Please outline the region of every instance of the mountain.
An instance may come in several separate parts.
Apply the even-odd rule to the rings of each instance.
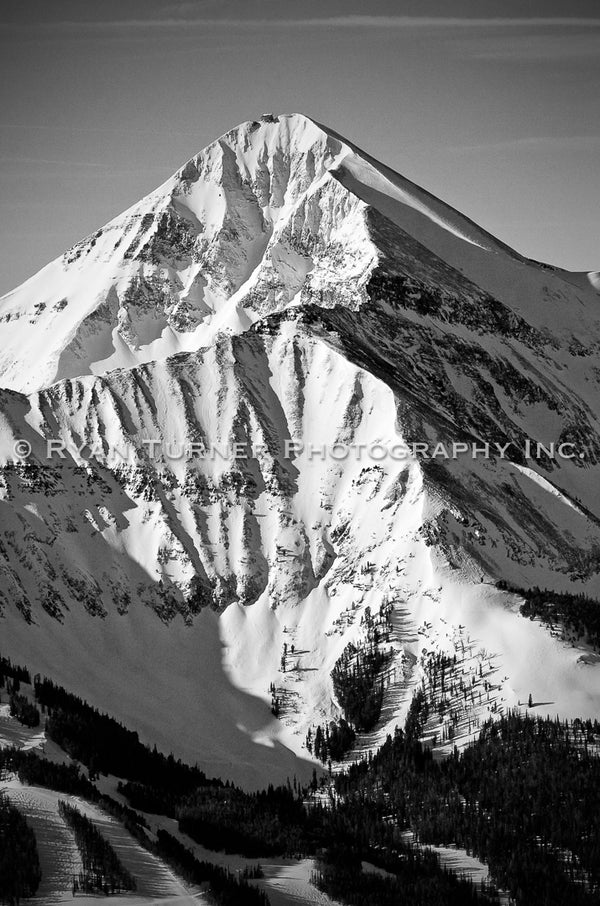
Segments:
[[[443,751],[472,739],[483,719],[528,701],[561,716],[597,716],[600,699],[597,653],[585,634],[523,618],[519,590],[537,586],[596,597],[600,590],[599,393],[600,307],[596,280],[528,260],[443,203],[306,116],[267,116],[234,129],[197,155],[155,191],[0,300],[0,562],[1,648],[118,717],[165,750],[251,787],[313,770],[306,734],[350,712],[345,689],[367,653],[379,652],[371,685],[384,696],[376,726],[359,727],[354,749],[375,747],[404,717],[417,686],[435,693],[435,670],[446,664],[445,705],[428,721],[427,736]],[[568,456],[525,455],[539,444],[565,446]],[[48,457],[47,441],[63,443],[65,455]],[[487,444],[492,456],[471,455],[472,444]],[[32,455],[19,459],[16,442],[27,441]],[[234,459],[225,454],[233,442],[245,453]],[[454,443],[467,446],[462,455],[447,457]],[[404,444],[409,455],[391,455]]]

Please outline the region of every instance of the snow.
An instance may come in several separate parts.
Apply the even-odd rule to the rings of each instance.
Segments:
[[[360,156],[360,154],[346,156],[339,169],[341,182],[349,176],[352,182],[353,191],[370,204],[380,209],[378,201],[384,195],[388,214],[392,209],[396,212],[402,211],[399,206],[407,207],[421,215],[432,223],[462,240],[482,248],[494,248],[488,243],[484,243],[481,230],[461,228],[458,224],[459,217],[452,218],[438,212],[442,206],[433,199],[426,199],[425,193],[401,179],[395,174],[393,181]],[[398,223],[398,212],[393,221]]]
[[[26,750],[31,749],[39,749],[44,745],[45,739],[44,731],[39,728],[29,728],[21,724],[14,718],[10,716],[10,708],[9,704],[0,704],[0,747],[13,747]]]
[[[98,374],[163,358],[212,343],[220,331],[241,332],[248,326],[248,317],[236,302],[240,294],[253,287],[264,258],[276,227],[285,230],[287,222],[312,194],[318,193],[348,149],[303,116],[284,118],[281,123],[245,124],[213,143],[160,187],[38,273],[19,288],[0,299],[3,348],[0,359],[4,386],[29,391],[45,386],[58,379],[88,373]],[[160,261],[153,249],[162,217],[170,216],[195,238],[196,254],[186,248],[172,261]],[[275,266],[285,283],[291,269],[299,287],[305,280],[311,264],[301,264],[306,258],[275,242]],[[145,295],[125,301],[141,280],[150,289],[153,306],[148,307]],[[191,316],[186,327],[178,324],[177,311],[191,308]],[[300,165],[309,156],[313,165],[308,175]],[[29,333],[31,325],[36,327],[24,346],[23,333]]]
[[[533,469],[515,463],[515,467],[523,474],[529,478],[545,491],[556,496],[561,502],[575,510],[578,513],[582,514],[581,509],[576,506],[573,502],[562,493],[549,481]]]
[[[465,878],[475,885],[487,884],[492,882],[488,866],[462,848],[455,845],[428,845],[420,845],[420,849],[432,852],[438,857],[441,865],[457,875]],[[501,906],[510,906],[511,900],[509,895],[501,889],[498,893]],[[415,835],[411,830],[402,834],[404,841],[415,844]]]
[[[124,867],[131,873],[136,882],[136,892],[122,897],[111,897],[111,901],[132,906],[153,903],[167,904],[172,902],[180,906],[196,906],[207,901],[202,894],[189,890],[161,861],[146,850],[116,821],[91,804],[80,799],[40,787],[23,785],[17,779],[10,779],[1,784],[2,791],[27,819],[35,834],[42,872],[42,881],[34,901],[42,906],[89,901],[97,901],[97,897],[77,895],[72,897],[72,878],[82,867],[73,836],[58,813],[58,800],[66,800],[91,819],[99,831],[111,844]]]
[[[39,609],[31,627],[10,607],[5,610],[2,647],[14,658],[46,674],[139,731],[145,741],[249,787],[313,772],[302,745],[309,726],[338,715],[329,674],[347,644],[361,638],[360,620],[368,605],[375,615],[385,600],[394,604],[396,688],[391,687],[381,727],[360,745],[373,748],[403,718],[420,675],[418,627],[427,620],[433,626],[428,640],[431,650],[454,650],[442,621],[467,626],[471,645],[492,651],[508,680],[496,697],[504,709],[527,699],[530,690],[538,701],[552,702],[551,713],[585,717],[598,713],[597,670],[581,663],[582,651],[565,646],[539,626],[521,618],[507,595],[479,582],[489,569],[518,583],[572,587],[566,575],[540,560],[527,568],[512,560],[508,542],[517,537],[525,550],[535,530],[509,510],[498,490],[508,479],[520,482],[532,509],[586,542],[593,525],[553,484],[509,463],[458,462],[454,467],[461,480],[482,482],[509,532],[508,540],[484,511],[471,550],[488,558],[488,569],[465,553],[458,571],[448,567],[448,557],[428,544],[422,529],[448,511],[448,535],[462,531],[456,509],[425,480],[417,460],[365,463],[351,456],[339,463],[307,455],[311,445],[379,442],[388,448],[403,439],[392,389],[320,340],[306,338],[291,320],[266,344],[250,335],[190,357],[97,379],[87,376],[69,396],[64,385],[36,398],[29,429],[38,433],[50,417],[66,436],[114,446],[160,431],[166,439],[192,440],[198,425],[209,444],[230,436],[242,405],[250,408],[251,439],[267,447],[251,464],[265,486],[251,499],[218,495],[201,506],[178,489],[149,501],[127,480],[107,496],[102,490],[82,491],[66,468],[67,498],[17,491],[2,502],[5,526],[23,539],[10,551],[22,585],[33,598],[48,569],[45,548],[51,542],[55,585],[71,604],[61,624]],[[184,587],[195,574],[232,579],[241,591],[248,576],[263,578],[251,607],[234,602],[218,617],[207,610],[185,624],[180,616],[165,626],[148,607],[157,605],[149,595],[134,596],[137,584],[151,585],[160,577]],[[91,617],[76,600],[62,575],[74,572],[87,581],[95,580],[94,597],[104,602],[105,618]],[[290,704],[278,722],[271,717],[269,683],[285,691]],[[199,471],[218,486],[232,465],[207,459]],[[134,594],[127,614],[117,614],[111,591],[115,587]],[[279,458],[286,438],[303,442],[306,450],[288,461]],[[298,650],[284,674],[279,667],[284,640]],[[282,493],[273,477],[279,462],[289,478],[291,493]],[[164,467],[183,480],[185,463],[177,459]],[[481,721],[489,714],[487,699],[473,718]],[[62,533],[66,522],[77,524],[77,533]],[[27,572],[17,566],[26,552]]]
[[[331,898],[310,883],[311,874],[315,868],[314,860],[307,859],[294,863],[290,862],[286,863],[260,862],[266,876],[263,885],[272,906],[295,906],[295,904],[315,904],[315,906],[338,906],[338,901]]]
[[[167,831],[193,852],[197,859],[223,867],[234,874],[243,872],[246,867],[260,864],[264,878],[250,882],[265,889],[272,906],[291,906],[298,903],[315,904],[315,906],[338,906],[337,902],[315,888],[310,882],[311,875],[315,868],[315,861],[309,858],[297,860],[270,856],[249,859],[243,855],[212,850],[196,842],[179,830],[176,820],[144,812],[144,816],[153,832],[162,829]],[[116,791],[116,778],[102,778],[99,785],[103,792],[127,803]]]
[[[45,465],[45,440],[61,437],[71,452],[38,480],[5,471],[0,486],[2,651],[56,680],[141,733],[143,740],[250,788],[313,773],[303,742],[309,726],[340,717],[329,673],[348,644],[365,640],[361,617],[392,605],[392,660],[381,723],[358,741],[357,752],[376,747],[404,718],[414,690],[427,674],[423,650],[458,655],[460,675],[470,680],[485,659],[493,689],[464,714],[460,740],[464,745],[484,720],[534,696],[538,712],[594,718],[600,704],[597,667],[585,646],[571,647],[518,614],[518,600],[494,587],[495,580],[597,594],[599,420],[597,414],[600,309],[591,281],[525,260],[465,218],[306,116],[244,124],[210,145],[155,191],[0,301],[0,462],[12,463],[17,438],[31,442],[35,461]],[[409,438],[454,439],[463,428],[482,440],[483,431],[549,441],[575,428],[583,432],[584,461],[560,461],[547,473],[539,465],[465,459],[448,463],[442,480],[420,459],[370,461],[309,457],[309,445],[396,443]],[[443,312],[438,318],[370,295],[369,282],[377,269],[391,277],[409,273],[469,309],[471,321]],[[147,439],[209,446],[241,441],[261,448],[244,462],[159,458],[154,489],[146,481]],[[79,447],[92,446],[103,485],[90,480]],[[196,582],[216,607],[198,614],[189,601]],[[279,721],[269,712],[271,682],[286,702]],[[0,732],[22,744],[36,743],[0,720]],[[112,462],[111,449],[133,449],[131,462]],[[442,752],[443,723],[427,728]],[[494,305],[500,306],[510,329],[498,330]],[[284,455],[286,441],[304,445],[290,459]],[[281,670],[283,642],[296,650]],[[445,408],[448,387],[456,394],[456,410]]]
[[[295,774],[307,782],[312,774],[312,763],[297,758],[277,740],[278,729],[265,701],[234,687],[222,669],[218,619],[207,610],[188,628],[180,619],[167,627],[142,607],[131,609],[126,620],[113,613],[102,620],[91,619],[85,612],[70,612],[62,626],[42,612],[36,625],[27,626],[19,616],[7,614],[2,624],[3,650],[9,638],[11,656],[17,661],[27,661],[33,671],[43,673],[140,733],[141,740],[193,763],[197,764],[211,776],[218,775],[250,788],[264,787],[270,782],[282,782]],[[266,738],[267,744],[253,742],[255,734]]]
[[[594,289],[598,292],[600,292],[600,272],[590,272],[587,276],[590,283]]]

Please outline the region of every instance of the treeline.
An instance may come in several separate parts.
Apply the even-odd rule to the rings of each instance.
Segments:
[[[121,863],[110,843],[100,833],[90,819],[65,801],[59,800],[58,806],[59,814],[72,831],[82,863],[82,869],[73,884],[74,893],[79,892],[91,893],[100,892],[106,895],[135,890],[136,886],[134,879]]]
[[[246,882],[250,879],[260,878],[263,874],[260,866],[247,866],[238,878],[226,869],[213,863],[198,860],[191,851],[173,836],[163,829],[159,829],[155,837],[150,837],[144,828],[145,822],[143,818],[130,809],[124,809],[120,815],[116,815],[127,830],[146,849],[172,868],[183,879],[193,884],[209,884],[207,895],[214,906],[269,906],[268,897],[261,891]]]
[[[10,696],[9,700],[10,706],[10,715],[29,728],[34,728],[40,725],[40,712],[26,697],[14,692]]]
[[[381,605],[379,612],[375,616],[367,606],[361,620],[361,626],[366,638],[360,643],[347,645],[331,673],[334,691],[344,716],[325,725],[318,725],[309,729],[305,741],[308,751],[325,764],[332,761],[341,761],[354,745],[357,732],[370,732],[380,719],[384,695],[384,669],[394,655],[391,649],[382,650],[381,645],[390,642],[392,626],[392,603],[388,602]],[[361,568],[361,573],[368,573],[374,568],[374,564],[368,563]]]
[[[151,786],[130,781],[124,783],[120,781],[118,785],[118,791],[121,795],[125,796],[133,809],[153,814],[174,818],[178,806],[181,801],[181,795],[162,786]]]
[[[596,651],[600,651],[600,602],[584,595],[550,591],[536,587],[526,590],[510,587],[511,591],[523,596],[525,600],[520,609],[521,614],[532,619],[538,618],[551,629],[558,625],[564,633],[571,632],[575,640],[585,639]]]
[[[12,748],[0,748],[0,773],[5,771],[17,774],[20,781],[26,784],[44,787],[68,794],[79,795],[89,798],[95,794],[96,789],[90,781],[82,775],[78,766],[60,764],[41,758],[32,750],[28,750]]]
[[[413,872],[420,877],[426,889],[439,891],[439,898],[430,900],[432,905],[454,902],[457,879],[443,870],[436,860],[404,843],[398,831],[373,804],[359,795],[326,800],[321,793],[317,799],[310,800],[309,791],[294,783],[256,793],[247,793],[228,784],[209,783],[183,796],[178,790],[169,788],[169,775],[165,774],[160,782],[149,786],[137,779],[121,784],[120,790],[128,796],[130,804],[145,810],[161,812],[176,817],[180,831],[209,849],[240,853],[252,859],[272,855],[313,856],[326,851],[333,845],[354,848],[372,861],[382,862],[385,855],[387,867],[393,854],[402,862],[410,859]],[[180,870],[181,844],[174,840],[176,854],[170,844],[164,849],[165,837],[153,842],[135,819],[136,812],[118,818],[142,844]],[[489,893],[476,890],[468,881],[463,883],[462,903],[490,903]],[[234,888],[230,898],[227,890],[220,889],[218,903],[243,903],[242,894]],[[373,891],[371,899],[363,899],[364,906],[379,904],[380,891]],[[251,888],[243,896],[252,898],[256,892]],[[316,774],[312,786],[317,787]]]
[[[222,867],[206,861],[200,861],[174,837],[160,828],[155,837],[150,837],[146,831],[147,825],[144,818],[131,809],[102,796],[99,803],[111,812],[143,847],[167,864],[179,875],[191,883],[198,884],[209,883],[208,897],[215,906],[269,906],[269,901],[266,895],[246,882],[263,876],[262,870],[259,865],[246,867],[239,878]]]
[[[398,831],[411,828],[422,843],[459,845],[487,863],[496,884],[508,891],[520,906],[560,906],[567,902],[575,906],[597,905],[600,892],[600,760],[587,748],[593,729],[580,722],[573,724],[512,714],[485,725],[478,740],[462,752],[436,763],[417,739],[425,717],[423,702],[417,702],[411,716],[412,732],[397,731],[371,760],[359,763],[334,779],[338,794],[347,802],[364,803],[373,814],[386,815]]]
[[[92,707],[81,699],[45,678],[36,677],[34,683],[36,700],[47,709],[46,734],[73,758],[85,764],[93,775],[100,773],[111,774],[152,786],[162,786],[179,795],[208,783],[220,785],[220,781],[207,779],[206,775],[197,767],[190,767],[171,755],[167,756],[142,744],[136,732],[128,730],[114,719]]]
[[[43,787],[67,794],[81,797],[99,805],[118,820],[129,825],[136,824],[146,826],[145,819],[130,808],[105,794],[101,794],[93,783],[83,775],[79,767],[73,764],[66,765],[50,761],[41,757],[35,751],[12,748],[0,749],[0,774],[5,771],[15,773],[22,783]]]
[[[259,793],[247,793],[228,783],[222,786],[205,786],[184,797],[163,787],[151,787],[131,782],[119,783],[119,792],[125,796],[133,809],[177,819],[180,830],[197,842],[213,850],[241,854],[249,858],[257,858],[264,855],[281,855],[304,852],[307,847],[303,829],[306,817],[300,789],[293,790],[289,787],[271,787]]]
[[[27,668],[13,663],[9,657],[0,656],[0,688],[4,688],[6,678],[10,678],[16,681],[18,685],[21,681],[26,684],[31,684],[31,676]],[[17,684],[16,691],[19,691]]]
[[[5,797],[0,796],[0,903],[9,906],[17,906],[22,898],[35,896],[41,879],[41,872],[35,837],[34,833],[18,810],[10,804]]]
[[[338,774],[314,796],[295,783],[250,794],[225,783],[207,781],[201,771],[184,767],[156,771],[154,757],[168,768],[169,760],[146,749],[138,764],[132,757],[121,788],[137,808],[161,811],[178,820],[180,830],[209,848],[241,853],[252,859],[272,855],[323,856],[315,882],[341,901],[354,904],[360,891],[360,906],[381,906],[401,888],[406,902],[437,904],[494,902],[493,892],[467,884],[457,900],[456,878],[443,870],[435,858],[406,842],[405,831],[413,830],[421,844],[457,844],[487,863],[495,883],[509,892],[519,906],[597,906],[600,893],[600,760],[597,756],[600,725],[591,721],[570,723],[511,714],[485,725],[476,743],[442,761],[433,761],[431,750],[420,742],[429,714],[429,703],[422,688],[414,696],[404,727],[388,738],[380,750]],[[85,753],[98,750],[80,735],[108,730],[118,742],[124,728],[60,690],[60,706],[67,715],[70,738]],[[0,755],[0,759],[18,761],[21,772],[35,778],[53,770],[52,782],[93,790],[88,798],[99,795],[93,785],[78,772],[59,766],[35,766],[29,754]],[[370,861],[395,876],[384,884],[348,871],[347,853],[355,862]],[[131,810],[119,818],[148,848],[156,848]],[[170,859],[180,858],[180,844],[165,841]],[[205,778],[190,788],[191,774]]]
[[[259,793],[245,793],[236,789],[227,796],[222,791],[204,790],[180,809],[179,829],[200,844],[253,858],[264,856],[320,857],[321,864],[313,879],[316,885],[335,899],[361,906],[380,906],[384,903],[403,902],[433,906],[466,906],[496,903],[495,893],[489,888],[480,889],[442,869],[436,857],[405,842],[399,828],[392,826],[378,802],[372,808],[368,798],[357,792],[342,798],[324,797],[323,790],[317,799],[307,800],[307,791],[283,787],[271,788]],[[362,860],[370,861],[394,876],[383,884],[360,870]],[[354,865],[351,875],[346,875],[346,855]]]
[[[575,732],[581,742],[584,738],[570,723],[510,714],[496,724],[491,722],[485,727],[476,743],[459,756],[454,756],[444,767],[446,776],[465,797],[464,807],[455,809],[455,826],[462,825],[461,836],[466,840],[472,837],[478,849],[494,866],[498,882],[512,890],[522,901],[541,891],[547,902],[591,902],[600,895],[600,760],[575,741]],[[436,835],[444,828],[438,813]]]
[[[356,733],[346,720],[342,718],[335,722],[331,722],[324,727],[319,725],[315,728],[309,728],[305,741],[308,751],[325,764],[330,761],[340,761],[353,746],[356,738]]]
[[[22,782],[36,785],[79,796],[99,805],[102,809],[114,816],[141,845],[171,866],[177,872],[192,883],[208,883],[210,887],[209,895],[215,906],[268,906],[269,900],[265,894],[250,884],[247,880],[262,877],[262,870],[257,866],[250,866],[239,879],[223,868],[208,862],[200,862],[170,834],[159,830],[156,840],[148,836],[146,820],[134,810],[99,792],[94,784],[83,776],[78,766],[53,763],[33,752],[14,749],[0,750],[0,773],[7,771],[16,773]],[[74,879],[73,892],[113,892],[112,880],[87,865],[87,873]],[[2,865],[3,839],[0,835],[0,866]],[[121,789],[134,789],[136,784],[124,784]],[[5,903],[15,906],[18,902],[7,898]],[[212,788],[217,794],[221,787],[216,785]],[[137,784],[140,795],[144,785]],[[115,877],[115,893],[119,887]],[[174,792],[169,795],[178,798]],[[14,863],[9,862],[12,870]]]
[[[430,708],[424,690],[421,688],[414,693],[408,710],[404,728],[404,744],[405,748],[414,747],[416,743],[420,746],[419,741],[422,735],[429,716]]]
[[[290,787],[277,787],[269,786],[267,790],[255,793],[248,793],[233,787],[226,789],[204,788],[198,790],[181,803],[176,812],[180,830],[195,841],[211,849],[240,854],[250,858],[257,858],[262,856],[291,855],[312,851],[315,847],[310,839],[310,815],[306,811],[300,791],[295,791]]]
[[[398,906],[401,902],[414,906],[473,906],[484,903],[499,904],[497,893],[484,884],[479,889],[444,870],[440,872],[436,857],[432,855],[417,859],[407,856],[387,860],[388,872],[367,871],[362,868],[361,853],[349,848],[334,847],[319,858],[316,870],[311,877],[312,883],[334,900],[353,906],[372,904],[379,906]],[[428,861],[430,870],[426,871]]]
[[[367,732],[373,729],[380,717],[384,692],[383,680],[380,675],[385,665],[389,662],[390,654],[379,649],[376,644],[360,647],[350,643],[337,661],[331,673],[335,694],[346,719],[358,732]]]
[[[217,906],[269,906],[269,899],[263,891],[248,883],[247,879],[262,877],[262,872],[259,867],[247,868],[241,876],[237,877],[227,870],[212,863],[198,860],[191,851],[165,830],[159,829],[157,833],[157,854],[171,865],[177,873],[190,883],[200,885],[208,882],[210,889],[210,897]]]

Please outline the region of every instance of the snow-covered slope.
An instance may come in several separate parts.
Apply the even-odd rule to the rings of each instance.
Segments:
[[[600,702],[597,667],[585,651],[564,644],[518,614],[518,599],[495,588],[496,580],[598,594],[600,583],[599,460],[600,302],[591,282],[523,259],[472,223],[332,132],[299,115],[243,124],[204,150],[162,187],[0,301],[0,572],[2,650],[57,678],[162,745],[249,785],[310,768],[289,753],[307,754],[302,744],[309,726],[339,714],[329,673],[348,644],[367,639],[374,618],[386,622],[385,645],[391,649],[382,721],[359,745],[374,745],[404,714],[416,682],[427,682],[435,655],[456,656],[456,711],[464,740],[485,716],[533,697],[565,715],[596,716]],[[430,456],[437,443],[511,444],[504,458]],[[573,459],[525,459],[526,443],[573,443]],[[429,451],[400,457],[364,452],[377,443],[386,452],[400,444],[429,444]],[[47,460],[47,440],[62,440],[66,455]],[[31,444],[32,455],[21,463],[13,452],[19,438]],[[443,719],[428,731],[443,747],[448,728]],[[279,721],[270,715],[271,686],[282,704]],[[308,454],[338,444],[350,451],[345,455]],[[468,682],[476,689],[465,706],[459,684]],[[247,455],[233,459],[224,454],[235,442]]]

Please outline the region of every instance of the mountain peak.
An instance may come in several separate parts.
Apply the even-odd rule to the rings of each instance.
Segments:
[[[193,157],[158,189],[66,252],[17,289],[0,299],[0,318],[4,341],[0,356],[0,385],[24,392],[43,388],[56,380],[131,366],[209,345],[219,332],[240,333],[260,318],[293,305],[310,304],[356,308],[367,302],[369,278],[379,264],[409,253],[422,273],[445,270],[454,283],[467,280],[520,310],[523,301],[513,287],[520,285],[525,268],[533,288],[530,315],[544,327],[570,329],[566,310],[534,301],[551,274],[564,293],[564,281],[557,271],[528,262],[464,216],[359,149],[337,133],[302,114],[267,114],[233,128]],[[590,283],[579,291],[594,294]]]
[[[314,266],[309,247],[331,240],[331,230],[341,228],[352,205],[338,210],[344,192],[337,183],[328,212],[318,209],[324,182],[349,149],[308,118],[298,114],[279,116],[270,114],[235,127],[188,160],[170,179],[135,205],[80,242],[0,302],[0,317],[4,325],[5,345],[0,355],[0,385],[29,392],[59,379],[124,367],[207,345],[219,331],[241,332],[259,315],[245,295],[256,297],[256,283],[264,282],[269,311],[289,304]],[[374,258],[369,247],[365,257]]]
[[[600,584],[600,427],[597,411],[600,310],[592,285],[523,259],[463,216],[307,116],[268,116],[234,128],[198,154],[154,192],[74,247],[0,302],[0,393],[0,499],[5,529],[1,541],[3,635],[26,646],[38,671],[60,665],[60,681],[84,693],[103,688],[110,663],[110,697],[139,730],[162,731],[165,747],[178,740],[178,755],[224,764],[242,738],[263,765],[280,763],[282,744],[301,754],[308,729],[341,715],[331,669],[379,640],[390,682],[377,726],[360,738],[366,749],[376,748],[407,714],[411,690],[432,679],[432,663],[455,665],[444,714],[431,697],[438,751],[466,742],[481,722],[535,694],[562,715],[594,716],[598,711],[597,654],[587,656],[519,615],[514,601],[496,583],[597,594]],[[529,455],[538,444],[574,451],[572,456]],[[65,459],[48,456],[56,441],[65,448]],[[248,720],[248,689],[259,707]],[[148,697],[149,683],[166,693]],[[171,627],[158,632],[156,614]]]

